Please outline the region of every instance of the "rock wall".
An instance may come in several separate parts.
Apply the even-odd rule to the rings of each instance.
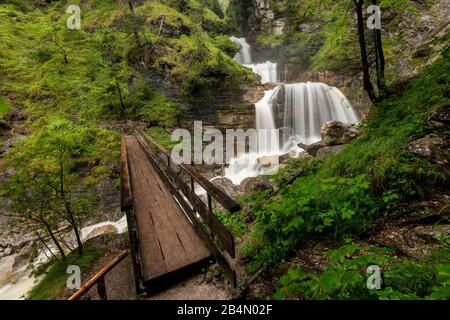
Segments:
[[[271,6],[269,0],[247,0],[245,1],[241,1],[241,9],[245,12],[238,17],[238,19],[245,32],[249,37],[256,36],[259,32],[263,31],[268,34],[278,35],[282,34],[285,26],[285,18],[277,15]],[[283,0],[276,0],[279,2],[283,2]]]

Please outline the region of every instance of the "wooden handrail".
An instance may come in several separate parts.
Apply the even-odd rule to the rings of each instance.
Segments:
[[[105,276],[125,258],[129,253],[125,250],[124,250],[110,261],[109,263],[98,272],[89,280],[76,292],[67,299],[70,300],[77,300],[86,293],[96,284],[98,285],[98,292],[101,299],[106,300]]]
[[[123,134],[121,144],[121,208],[122,212],[128,210],[132,208],[132,202],[131,185],[129,173],[127,154],[125,136]]]
[[[185,164],[175,161],[172,157],[170,152],[151,137],[146,134],[142,129],[136,128],[137,133],[144,139],[149,142],[156,147],[159,151],[167,156],[171,161],[182,169],[186,173],[198,183],[207,193],[219,203],[228,211],[232,213],[239,211],[241,208],[239,204],[229,196],[224,191],[213,184],[207,179],[200,174],[190,165]]]

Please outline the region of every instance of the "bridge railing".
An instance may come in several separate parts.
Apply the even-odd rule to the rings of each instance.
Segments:
[[[121,151],[121,211],[126,213],[127,222],[131,256],[133,265],[134,276],[136,292],[138,295],[142,290],[142,272],[140,250],[136,219],[134,212],[134,208],[132,194],[131,181],[128,163],[128,159],[125,136],[122,136]]]
[[[173,159],[170,152],[142,130],[137,128],[135,134],[146,153],[153,166],[165,184],[171,191],[174,196],[204,242],[219,264],[231,280],[232,285],[236,286],[236,274],[233,261],[235,257],[235,241],[232,234],[220,221],[214,213],[214,204],[220,204],[228,213],[233,213],[240,210],[240,205],[230,197],[222,190],[213,184],[207,179],[197,172],[195,168],[190,165],[178,162]],[[195,189],[196,184],[203,188],[206,193],[206,201],[204,201],[196,194]]]
[[[89,280],[78,290],[74,294],[67,299],[70,300],[78,300],[84,295],[95,285],[97,285],[97,292],[101,300],[107,300],[107,293],[105,281],[105,276],[113,269],[128,255],[128,251],[122,251],[115,257],[104,267],[98,272]]]

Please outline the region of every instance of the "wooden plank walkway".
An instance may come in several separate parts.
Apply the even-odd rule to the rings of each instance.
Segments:
[[[144,283],[156,282],[171,275],[189,269],[192,265],[202,264],[210,259],[211,254],[206,246],[200,238],[190,222],[156,172],[135,136],[126,136],[125,140],[134,210],[135,215],[140,252],[142,274]]]

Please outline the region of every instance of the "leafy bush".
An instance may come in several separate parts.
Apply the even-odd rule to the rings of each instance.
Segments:
[[[275,297],[279,299],[292,298],[315,299],[325,300],[332,299],[350,299],[379,300],[394,299],[441,299],[446,300],[450,298],[449,281],[449,274],[450,266],[441,262],[448,262],[450,251],[447,249],[443,249],[417,261],[409,260],[405,258],[400,259],[392,255],[393,251],[388,248],[363,247],[352,244],[347,244],[340,248],[326,252],[324,256],[331,262],[321,274],[316,274],[305,272],[300,269],[290,269],[279,281],[279,285]],[[368,277],[367,268],[372,265],[380,266],[383,283],[381,290],[367,289],[366,282]]]
[[[150,123],[150,125],[159,125],[165,127],[172,127],[177,124],[177,120],[181,113],[176,104],[172,102],[166,97],[154,90],[150,88],[148,84],[143,81],[139,81],[133,103],[138,117]]]

